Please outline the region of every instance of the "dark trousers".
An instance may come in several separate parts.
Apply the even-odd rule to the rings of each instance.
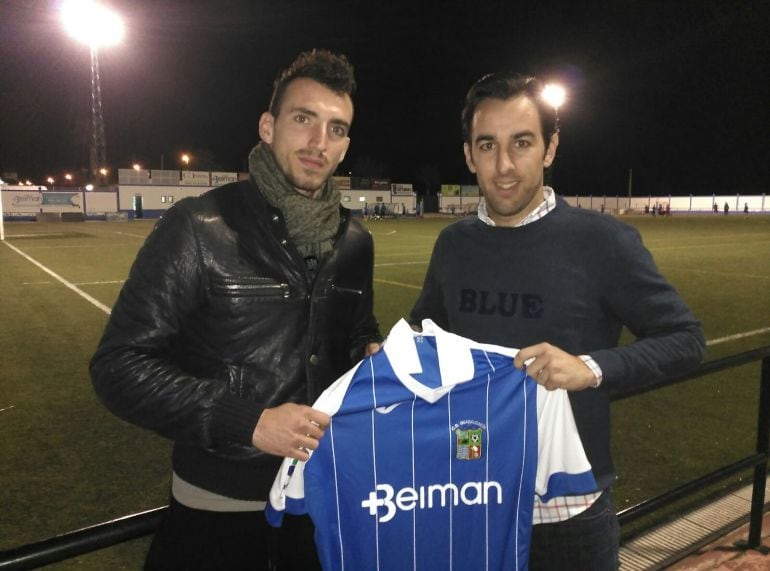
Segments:
[[[314,530],[310,517],[285,515],[282,528],[273,528],[268,525],[263,512],[215,512],[193,509],[179,503],[172,497],[167,511],[150,546],[145,563],[145,571],[204,571],[236,571],[240,570],[261,571],[304,571],[321,570],[313,538]]]
[[[616,571],[619,567],[619,524],[612,503],[611,492],[608,488],[588,510],[568,520],[560,522],[533,526],[529,564],[530,571]]]

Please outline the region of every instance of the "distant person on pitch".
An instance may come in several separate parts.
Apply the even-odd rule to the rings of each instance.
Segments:
[[[352,67],[344,56],[316,50],[302,54],[276,79],[270,107],[259,119],[260,142],[249,155],[250,179],[216,188],[199,197],[181,200],[162,217],[140,251],[110,317],[91,365],[92,382],[100,399],[119,417],[173,440],[171,504],[149,549],[145,569],[250,570],[319,568],[309,517],[289,518],[279,530],[268,527],[263,511],[272,481],[284,456],[306,461],[329,424],[328,416],[309,407],[326,387],[360,359],[377,351],[381,338],[372,310],[373,241],[369,232],[340,205],[340,196],[329,179],[349,147],[355,85]]]
[[[411,313],[410,323],[417,326],[427,317],[446,330],[483,343],[521,348],[514,362],[547,389],[568,389],[577,427],[598,485],[589,495],[555,497],[547,502],[536,499],[529,565],[529,570],[615,571],[619,564],[619,527],[609,492],[615,475],[610,453],[609,396],[613,389],[636,387],[688,372],[699,363],[706,348],[701,327],[676,291],[660,274],[636,230],[612,217],[587,209],[572,208],[544,183],[544,171],[554,163],[559,140],[555,110],[542,99],[542,84],[533,77],[498,72],[481,78],[468,91],[462,115],[465,162],[476,175],[482,196],[477,216],[465,218],[445,228],[436,241],[422,291]],[[619,348],[618,344],[623,325],[636,335],[636,342]]]

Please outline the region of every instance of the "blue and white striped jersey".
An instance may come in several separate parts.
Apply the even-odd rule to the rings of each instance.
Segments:
[[[280,525],[280,513],[309,513],[316,527],[316,542],[324,569],[443,570],[526,569],[535,493],[547,501],[551,496],[592,492],[596,486],[577,432],[566,391],[546,391],[513,365],[514,349],[476,343],[444,331],[427,319],[421,333],[416,333],[402,320],[393,327],[381,351],[361,362],[326,390],[313,406],[332,416],[331,426],[306,464],[285,460],[271,491],[267,516],[272,525]]]

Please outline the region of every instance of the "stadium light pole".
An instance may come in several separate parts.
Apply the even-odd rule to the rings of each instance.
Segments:
[[[558,111],[559,107],[566,101],[566,92],[565,88],[558,84],[546,84],[542,92],[543,99],[555,109],[557,121],[557,128],[559,122]]]
[[[89,167],[92,176],[96,177],[101,169],[106,167],[106,143],[103,117],[98,54],[99,48],[119,44],[124,35],[124,26],[121,17],[115,12],[91,0],[65,0],[61,6],[61,15],[64,26],[71,37],[89,46],[91,59],[91,142]]]
[[[554,108],[556,121],[555,126],[555,132],[558,133],[560,129],[559,108],[566,100],[566,91],[562,85],[550,83],[544,86],[541,96],[543,100]],[[544,183],[550,184],[553,176],[554,165],[552,164],[546,171],[544,178]],[[551,141],[544,141],[546,148]]]

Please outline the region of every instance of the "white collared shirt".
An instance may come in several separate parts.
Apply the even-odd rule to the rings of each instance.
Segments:
[[[555,191],[550,187],[544,185],[543,190],[544,199],[542,203],[514,226],[517,227],[523,226],[540,219],[556,207],[556,198]],[[496,223],[489,217],[485,198],[481,197],[478,207],[478,218],[483,222],[491,226],[496,226]]]

